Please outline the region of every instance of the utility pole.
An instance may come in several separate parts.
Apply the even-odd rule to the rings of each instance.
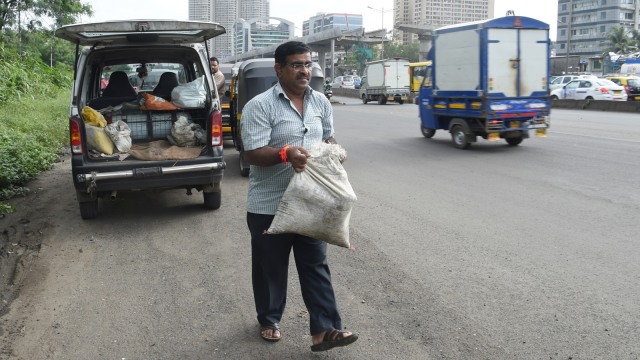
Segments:
[[[567,31],[567,38],[566,59],[566,72],[568,75],[569,71],[570,55],[571,37],[572,25],[573,4],[573,0],[569,0],[569,17],[567,23],[568,30]]]

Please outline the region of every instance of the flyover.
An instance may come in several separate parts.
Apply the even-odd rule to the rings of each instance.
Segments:
[[[336,47],[348,47],[357,44],[362,44],[375,45],[391,41],[385,37],[387,31],[383,29],[370,32],[365,32],[364,28],[348,31],[344,31],[340,29],[334,28],[306,36],[290,39],[307,43],[311,47],[313,51],[318,53],[318,62],[321,64],[326,64],[326,55],[330,53],[331,59],[335,58],[335,51]],[[220,59],[220,63],[234,63],[249,59],[258,58],[273,57],[275,50],[280,44],[275,44],[268,46],[255,49],[245,53]],[[334,63],[332,60],[331,65],[331,74],[335,74]]]

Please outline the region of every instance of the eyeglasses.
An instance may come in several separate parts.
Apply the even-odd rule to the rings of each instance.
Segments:
[[[312,69],[314,63],[310,62],[303,63],[299,62],[296,62],[292,63],[286,64],[295,70],[298,70],[302,68],[303,67],[308,70]]]

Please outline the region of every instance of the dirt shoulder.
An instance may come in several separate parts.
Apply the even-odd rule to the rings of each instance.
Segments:
[[[47,217],[51,212],[47,210],[60,196],[54,189],[63,189],[62,184],[70,180],[70,159],[67,154],[56,163],[52,169],[42,174],[30,182],[27,186],[30,190],[29,194],[23,197],[14,198],[8,202],[14,205],[17,211],[0,218],[0,316],[6,313],[12,301],[18,296],[25,274],[29,269],[34,260],[38,255],[43,242],[52,226],[52,224]]]

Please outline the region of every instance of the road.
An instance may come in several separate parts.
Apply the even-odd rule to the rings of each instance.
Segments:
[[[59,164],[32,185],[36,195],[22,201],[16,238],[41,237],[41,250],[26,257],[16,275],[20,293],[2,318],[0,357],[11,359],[511,359],[640,359],[640,281],[640,245],[638,239],[640,212],[640,124],[637,114],[554,110],[548,138],[529,138],[517,147],[481,140],[466,151],[454,148],[447,133],[439,131],[431,140],[421,137],[415,104],[362,105],[357,99],[338,98],[344,105],[335,105],[336,138],[348,151],[347,172],[358,198],[351,220],[351,241],[356,251],[331,246],[329,258],[344,325],[362,335],[355,345],[321,354],[310,353],[307,315],[300,296],[295,269],[291,268],[287,309],[282,323],[284,339],[275,345],[259,340],[251,293],[249,239],[245,221],[246,179],[239,176],[237,152],[228,147],[222,207],[213,213],[202,209],[200,193],[188,198],[183,192],[121,194],[115,201],[101,202],[99,219],[82,222],[74,198],[68,162]]]

